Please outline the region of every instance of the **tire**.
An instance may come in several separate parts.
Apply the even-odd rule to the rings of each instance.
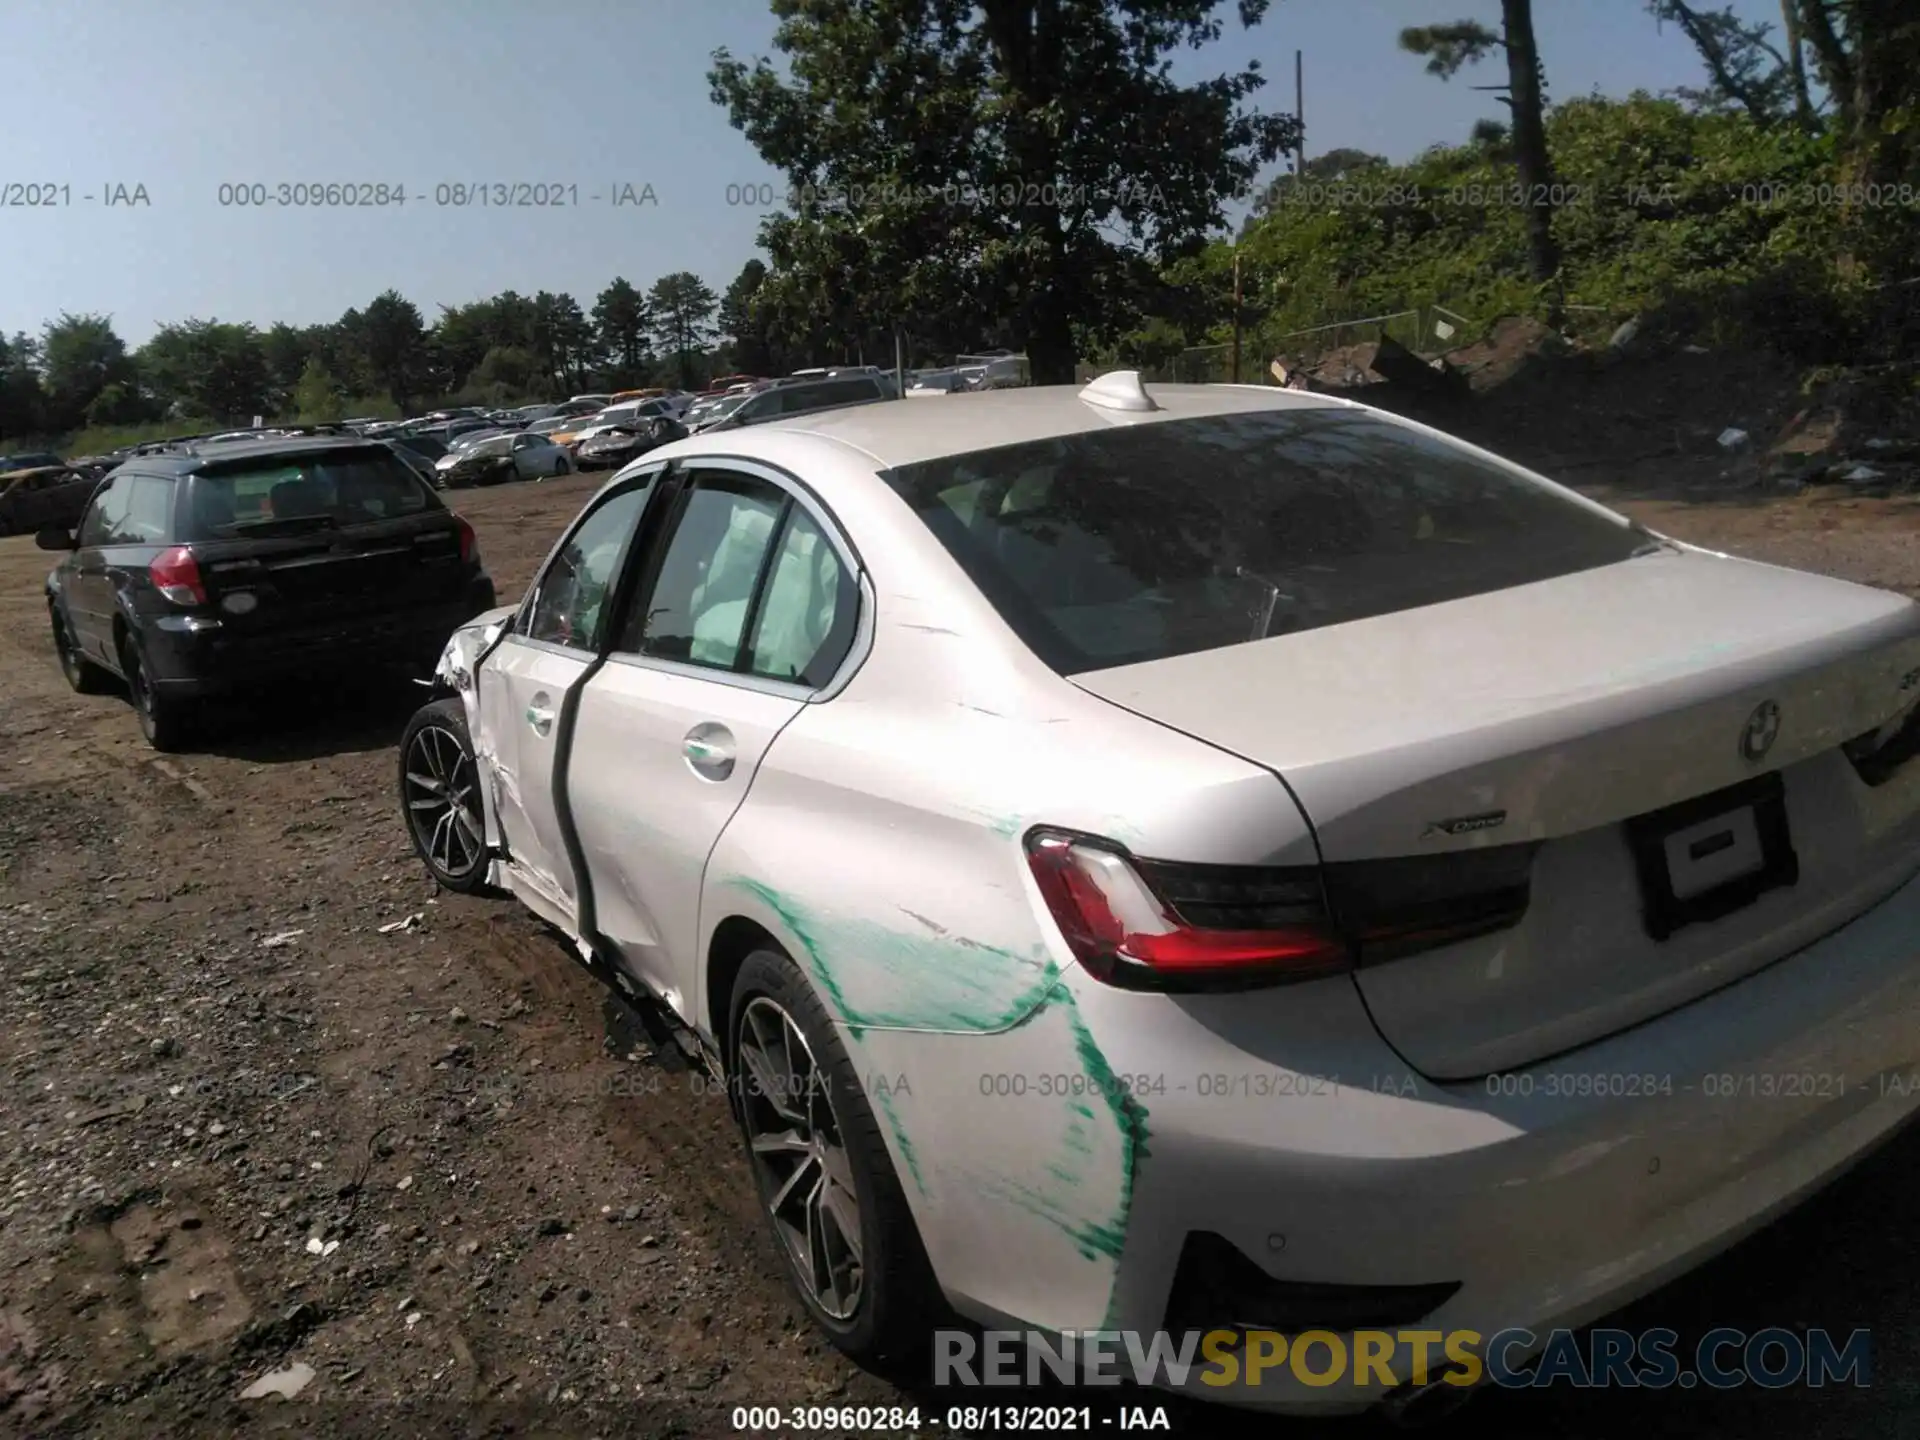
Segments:
[[[397,779],[403,816],[416,852],[440,887],[457,893],[474,894],[485,890],[490,859],[485,846],[484,811],[479,787],[481,779],[462,701],[457,695],[432,702],[413,714],[400,739]]]
[[[733,986],[727,1048],[737,1116],[760,1201],[790,1285],[812,1318],[838,1349],[860,1363],[884,1367],[925,1355],[926,1336],[943,1305],[894,1165],[838,1032],[815,992],[787,956],[763,949],[747,957]],[[832,1277],[840,1292],[823,1297],[820,1281],[797,1252],[808,1247],[791,1220],[812,1208],[825,1257],[847,1248],[828,1244],[827,1229],[839,1230],[845,1218],[844,1204],[787,1201],[780,1215],[772,1207],[781,1185],[797,1175],[803,1196],[822,1190],[843,1195],[849,1180],[857,1209],[857,1284],[844,1272]],[[773,1075],[766,1057],[768,1041],[788,1023],[798,1033],[800,1055],[812,1060],[811,1083],[792,1073]],[[803,1132],[823,1145],[811,1153],[769,1152],[763,1143],[783,1130],[790,1137]]]
[[[149,668],[137,642],[130,636],[122,641],[121,652],[123,672],[141,730],[150,747],[162,753],[175,753],[187,748],[198,728],[198,714],[192,702],[164,696],[153,687]]]
[[[571,467],[564,453],[556,457],[552,471],[550,472],[553,477],[561,477],[570,473]]]
[[[50,616],[55,647],[63,673],[72,690],[83,695],[95,695],[105,693],[112,688],[112,677],[107,670],[82,656],[70,636],[67,625],[57,608],[50,606]]]

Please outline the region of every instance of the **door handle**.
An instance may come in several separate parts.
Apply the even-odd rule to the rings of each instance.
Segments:
[[[683,743],[683,753],[690,767],[703,778],[713,781],[723,781],[730,777],[735,764],[736,754],[734,738],[724,726],[709,722],[694,727],[687,735]]]
[[[551,732],[556,714],[551,707],[551,698],[546,692],[540,692],[534,696],[525,713],[526,720],[535,733],[543,738],[547,737]]]

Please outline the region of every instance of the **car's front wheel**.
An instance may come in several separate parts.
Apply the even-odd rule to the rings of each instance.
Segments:
[[[403,732],[399,749],[399,782],[403,810],[414,847],[437,883],[448,890],[470,894],[485,888],[488,868],[479,773],[462,700],[456,696],[435,701],[416,712]]]
[[[54,643],[64,677],[75,692],[90,695],[105,693],[111,686],[112,678],[107,670],[84,657],[80,652],[66,622],[56,608],[51,608],[51,621]]]
[[[785,955],[765,949],[748,956],[733,987],[729,1055],[736,1086],[736,1108],[761,1203],[782,1255],[789,1281],[816,1323],[844,1353],[868,1364],[892,1363],[916,1354],[938,1309],[938,1290],[891,1158],[842,1041],[815,992]]]

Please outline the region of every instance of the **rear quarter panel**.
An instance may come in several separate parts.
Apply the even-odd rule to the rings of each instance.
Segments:
[[[1187,859],[1312,863],[1311,836],[1272,774],[1082,693],[1032,660],[910,512],[870,473],[834,474],[822,454],[819,489],[866,559],[874,619],[870,651],[843,692],[809,706],[779,734],[707,864],[701,914],[703,957],[722,923],[742,916],[771,934],[813,984],[847,1044],[938,1274],[963,1306],[1064,1328],[1099,1326],[1110,1310],[1134,1184],[1150,1148],[1148,1108],[1116,1086],[1102,1040],[1075,1004],[1070,959],[1031,882],[1023,835],[1039,822],[1104,834],[1145,854]],[[716,993],[702,959],[696,1010],[710,1037],[725,1030],[728,996]]]

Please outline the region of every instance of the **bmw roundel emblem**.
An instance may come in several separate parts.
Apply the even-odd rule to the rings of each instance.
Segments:
[[[1746,721],[1740,736],[1740,752],[1747,761],[1757,763],[1768,754],[1778,736],[1781,718],[1780,708],[1776,702],[1768,700],[1756,707]]]

